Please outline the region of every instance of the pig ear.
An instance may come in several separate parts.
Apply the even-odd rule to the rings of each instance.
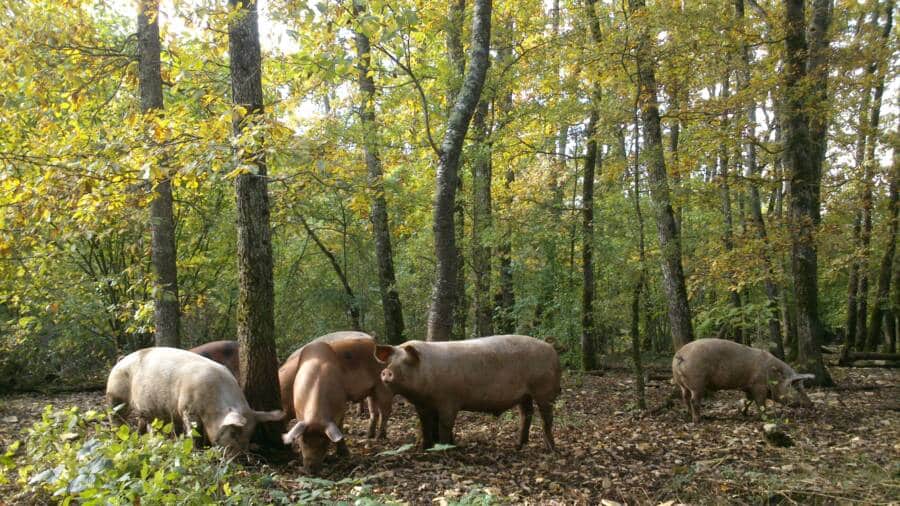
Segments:
[[[247,422],[246,418],[239,413],[235,411],[230,411],[224,418],[222,422],[222,426],[230,426],[244,427]]]
[[[327,423],[325,430],[326,435],[332,442],[337,443],[343,440],[344,436],[340,429],[334,421]]]
[[[387,364],[390,358],[395,352],[395,347],[388,345],[377,345],[374,353],[375,357],[378,362],[383,364]]]
[[[289,432],[282,435],[282,439],[285,445],[291,445],[295,439],[301,435],[305,431],[306,425],[304,421],[298,421]]]
[[[285,414],[282,410],[275,410],[273,411],[254,411],[254,415],[257,421],[263,423],[268,422],[279,421],[285,418]]]
[[[402,347],[407,353],[407,360],[411,365],[415,365],[419,363],[420,359],[420,355],[418,350],[412,345],[407,345]]]

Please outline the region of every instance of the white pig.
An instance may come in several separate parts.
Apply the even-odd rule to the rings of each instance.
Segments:
[[[147,422],[155,418],[174,424],[180,430],[189,431],[193,423],[197,424],[197,430],[213,444],[225,447],[232,451],[246,451],[257,423],[281,420],[285,417],[282,411],[254,411],[248,404],[233,374],[224,366],[200,355],[176,348],[156,347],[139,350],[124,357],[114,366],[109,375],[106,390],[107,400],[111,406],[126,405],[119,414],[123,419],[129,410],[135,411],[139,419],[139,429],[145,429]]]

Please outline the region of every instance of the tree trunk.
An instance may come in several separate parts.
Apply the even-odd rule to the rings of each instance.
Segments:
[[[493,335],[493,304],[491,296],[491,268],[492,248],[485,240],[485,236],[490,234],[492,219],[491,185],[492,177],[492,149],[490,137],[490,128],[487,123],[489,108],[488,102],[482,98],[474,114],[473,125],[475,137],[475,155],[472,161],[473,215],[471,245],[472,265],[475,278],[474,310],[475,322],[475,337]]]
[[[458,271],[454,213],[459,176],[458,172],[462,147],[469,124],[480,97],[488,66],[491,13],[491,0],[475,0],[470,58],[461,90],[457,95],[440,148],[439,165],[437,171],[437,185],[434,210],[434,238],[437,263],[428,321],[428,341],[444,341],[450,338],[454,321],[453,308],[457,298],[457,282]]]
[[[243,392],[252,408],[259,410],[278,409],[281,405],[277,373],[278,367],[274,335],[274,298],[272,242],[269,220],[270,214],[267,187],[267,168],[261,135],[256,129],[263,119],[263,97],[261,81],[261,57],[259,39],[257,5],[256,0],[229,0],[230,8],[237,12],[229,24],[229,45],[232,98],[237,111],[233,126],[237,147],[238,164],[248,170],[235,178],[237,209],[237,248],[239,295],[236,318]],[[260,432],[265,443],[279,448],[283,446],[280,437],[284,422],[265,423]]]
[[[894,199],[891,203],[889,213],[890,241],[885,251],[879,270],[878,284],[867,335],[861,337],[866,340],[866,350],[877,351],[878,345],[884,341],[882,334],[882,319],[886,305],[889,292],[890,274],[895,249],[896,233],[896,204]],[[878,142],[877,132],[879,127],[882,98],[884,93],[886,72],[884,64],[880,65],[876,63],[873,69],[877,76],[877,81],[872,102],[872,108],[869,117],[869,133],[871,137],[867,145],[866,162],[866,172],[874,174],[877,162],[875,153]],[[885,6],[886,12],[885,24],[882,30],[880,45],[887,48],[892,28],[894,1],[890,0]],[[872,203],[871,186],[868,190],[870,214]],[[896,179],[892,173],[890,181],[891,187],[895,189]],[[874,15],[877,27],[878,11],[876,7]],[[871,234],[871,216],[869,216],[869,231]],[[863,319],[868,315],[862,313]],[[865,238],[870,240],[870,234]],[[872,180],[867,179],[867,184]]]
[[[806,62],[807,50],[811,62],[820,62],[824,48],[821,41],[826,36],[830,15],[827,0],[816,0],[811,31],[816,42],[807,46],[804,0],[784,0],[786,9],[784,88],[786,96],[784,102],[784,119],[785,129],[784,150],[785,166],[790,175],[790,220],[792,244],[792,267],[798,322],[798,365],[800,371],[815,374],[814,382],[819,385],[832,385],[833,381],[825,367],[821,352],[822,328],[818,313],[817,256],[814,233],[819,220],[819,192],[824,135],[812,136],[813,132],[821,134],[822,119],[811,120],[807,114],[810,85],[806,81],[811,78],[815,97],[826,92],[826,74],[822,64],[813,64],[808,73]]]
[[[900,186],[900,167],[895,155],[890,184],[888,208],[888,242],[880,263],[877,290],[872,310],[867,347],[870,351],[878,351],[878,345],[886,342],[882,333],[882,318],[893,319],[893,313],[890,306],[890,286],[898,233],[898,186]],[[888,323],[888,341],[891,340],[892,329]]]
[[[775,270],[771,256],[769,241],[762,209],[757,179],[761,176],[757,161],[755,131],[757,123],[756,116],[756,101],[751,99],[747,107],[747,125],[743,133],[745,157],[745,169],[750,182],[749,191],[749,203],[751,218],[757,237],[763,243],[763,251],[766,274],[764,280],[764,287],[767,298],[769,315],[767,323],[769,332],[769,338],[775,346],[775,352],[779,358],[784,358],[784,347],[781,329],[779,322],[779,288],[775,280]],[[741,90],[746,90],[749,86],[751,74],[751,57],[747,42],[742,40],[740,49],[742,62],[738,85]],[[735,12],[739,21],[743,23],[745,14],[744,0],[735,0]]]
[[[633,169],[633,189],[632,193],[634,209],[638,227],[639,276],[634,288],[631,309],[631,327],[630,331],[632,354],[636,384],[636,401],[639,409],[646,409],[643,372],[640,347],[639,321],[640,298],[642,290],[644,294],[645,318],[649,312],[647,281],[644,222],[640,201],[640,175],[639,152],[639,137],[635,134],[635,161]],[[634,112],[635,120],[635,127],[637,127],[637,112],[636,107]],[[646,323],[650,320],[645,320],[645,332],[649,332]],[[625,154],[623,138],[623,154]]]
[[[723,244],[726,252],[731,253],[734,249],[733,219],[730,188],[729,183],[729,156],[727,147],[723,141],[719,146],[719,164],[720,190],[722,198],[722,206],[724,226],[723,235]],[[734,287],[729,287],[729,298],[733,307],[739,311],[742,306],[739,292]],[[729,76],[726,75],[722,85],[721,98],[726,100],[730,96],[729,87]],[[732,326],[731,333],[733,340],[739,343],[743,342],[742,328]],[[729,119],[726,112],[722,120],[723,130],[729,133]],[[735,284],[733,276],[729,276],[729,284]]]
[[[379,150],[379,139],[375,108],[375,85],[372,73],[370,41],[367,35],[361,31],[356,31],[355,35],[358,63],[358,84],[361,97],[360,110],[360,118],[364,133],[364,152],[368,175],[368,186],[372,195],[371,214],[378,272],[379,288],[384,314],[386,342],[396,345],[404,342],[404,322],[401,303],[397,291],[386,199],[383,177],[383,170]],[[353,0],[354,16],[359,17],[365,8],[359,0]]]
[[[513,225],[508,218],[503,227],[497,251],[499,259],[499,290],[495,298],[495,305],[497,312],[495,319],[498,333],[513,333],[516,329],[516,320],[514,311],[515,301],[512,272],[511,251],[512,253],[511,238]],[[512,185],[515,180],[515,173],[512,164],[508,164],[505,173],[503,206],[508,212],[512,207]],[[508,65],[512,59],[513,24],[511,20],[507,24],[507,33],[510,39],[498,49],[498,57],[504,66]],[[506,90],[498,103],[499,114],[502,123],[506,123],[513,106],[512,94],[511,90]]]
[[[582,328],[581,345],[583,370],[587,371],[596,370],[595,329],[593,302],[595,298],[596,286],[593,262],[594,218],[594,177],[595,169],[598,159],[598,147],[595,137],[598,115],[593,106],[585,134],[587,139],[587,143],[584,164],[582,203],[582,255],[583,283],[581,317]]]
[[[328,259],[340,281],[347,297],[347,313],[353,330],[362,331],[362,326],[360,320],[360,313],[358,301],[346,276],[345,271],[341,266],[336,257],[321,240],[315,232],[309,225],[303,216],[299,216],[300,221],[307,233],[321,251]]]
[[[641,115],[644,128],[645,146],[644,151],[648,161],[650,193],[654,204],[662,259],[662,269],[668,305],[668,312],[673,340],[675,350],[694,339],[684,273],[682,265],[680,236],[671,203],[663,150],[654,63],[651,57],[651,46],[653,39],[646,29],[642,29],[640,35],[637,61]],[[644,0],[629,0],[630,10],[635,13],[644,8]]]
[[[175,227],[171,181],[167,173],[157,179],[151,169],[150,179],[152,185],[153,197],[151,205],[151,259],[155,275],[154,300],[155,345],[159,346],[180,347],[180,314],[177,277]],[[164,106],[161,73],[161,48],[158,19],[158,0],[140,0],[138,22],[139,85],[141,110],[149,119],[161,113]]]

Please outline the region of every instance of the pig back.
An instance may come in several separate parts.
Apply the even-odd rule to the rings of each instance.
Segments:
[[[560,367],[557,353],[550,344],[527,336],[513,335],[500,335],[455,342],[411,342],[420,351],[421,361],[420,371],[424,378],[423,387],[425,396],[457,404],[460,409],[493,412],[505,410],[520,402],[528,394],[540,403],[553,402],[560,390]]]
[[[321,336],[315,339],[296,350],[288,357],[279,369],[279,382],[281,393],[283,411],[287,414],[288,419],[294,418],[293,386],[299,365],[299,356],[306,347],[313,343],[322,342],[330,344],[344,340],[366,340],[371,341],[374,349],[374,338],[370,335],[363,332],[355,331],[338,331]]]
[[[236,379],[240,380],[239,355],[239,345],[237,341],[222,340],[209,342],[190,349],[189,351],[193,352],[226,366]]]
[[[228,405],[244,410],[247,406],[235,379],[229,370],[222,365],[204,357],[188,351],[173,348],[157,347],[137,351],[126,357],[116,366],[110,376],[121,375],[116,370],[120,368],[127,370],[130,403],[133,409],[146,416],[172,420],[178,418],[182,410],[200,405],[209,408],[217,408],[221,405]]]
[[[772,356],[764,351],[723,339],[706,338],[693,341],[683,346],[673,357],[673,376],[677,383],[694,388],[698,387],[711,390],[743,389],[760,380],[765,381],[765,370],[770,364],[768,357]]]

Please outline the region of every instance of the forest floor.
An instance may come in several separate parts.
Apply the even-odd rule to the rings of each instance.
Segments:
[[[540,435],[541,420],[535,415],[530,442],[521,452],[514,449],[519,414],[514,410],[498,417],[463,412],[455,423],[458,447],[429,453],[409,446],[416,442],[417,421],[409,405],[397,398],[387,441],[369,441],[362,436],[367,422],[354,414],[350,417],[349,444],[351,457],[341,460],[332,455],[325,462],[324,481],[305,479],[298,461],[245,468],[247,473],[269,474],[271,486],[293,500],[309,499],[311,486],[323,502],[352,501],[361,494],[413,504],[482,503],[486,494],[499,502],[522,504],[599,504],[605,500],[633,504],[683,503],[774,504],[813,503],[897,503],[900,499],[900,370],[831,368],[839,389],[810,389],[815,408],[803,410],[776,407],[769,411],[795,443],[790,449],[768,445],[754,407],[746,418],[737,410],[743,394],[725,391],[704,402],[704,420],[698,425],[689,424],[682,403],[664,407],[674,387],[665,379],[649,381],[646,398],[653,413],[641,415],[633,409],[633,382],[628,372],[566,377],[561,398],[557,401],[555,434],[559,453],[546,451]],[[46,403],[59,408],[72,405],[95,409],[103,405],[102,391],[50,395],[24,394],[0,398],[0,448],[4,448],[38,417]]]

